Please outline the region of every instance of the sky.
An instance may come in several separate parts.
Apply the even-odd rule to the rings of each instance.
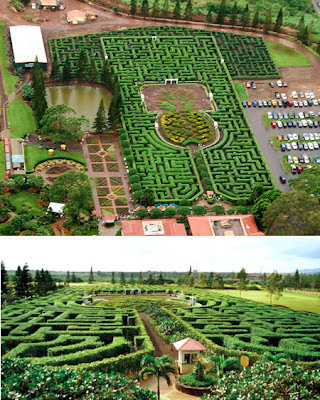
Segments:
[[[196,237],[89,237],[0,237],[0,260],[4,261],[7,270],[14,269],[27,263],[31,270],[43,268],[52,271],[89,271],[92,265],[94,271],[127,271],[131,272],[146,271],[188,271],[190,266],[200,272],[238,272],[241,268],[245,268],[247,272],[255,272],[260,273],[277,271],[281,273],[292,273],[297,270],[320,268],[320,237],[238,237],[230,238]]]

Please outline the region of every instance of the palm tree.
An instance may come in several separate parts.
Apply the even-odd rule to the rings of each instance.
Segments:
[[[144,357],[141,363],[142,369],[139,374],[140,378],[144,379],[144,376],[149,377],[155,375],[157,379],[157,399],[160,400],[160,386],[159,381],[162,376],[166,381],[169,386],[171,385],[171,381],[168,373],[172,373],[176,375],[177,371],[175,366],[174,366],[172,358],[167,355],[165,355],[157,359],[150,355]]]
[[[241,368],[240,362],[238,358],[235,357],[225,358],[224,355],[219,355],[221,356],[211,357],[211,361],[215,362],[214,363],[214,367],[208,372],[213,372],[217,375],[218,379],[222,377],[225,371],[230,370],[240,370]]]

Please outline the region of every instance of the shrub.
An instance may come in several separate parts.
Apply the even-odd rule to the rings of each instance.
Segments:
[[[217,380],[217,379],[210,375],[206,374],[205,373],[202,379],[202,380],[197,379],[194,372],[191,373],[182,375],[180,378],[181,383],[182,383],[187,386],[196,387],[207,387],[213,385]]]
[[[221,215],[225,214],[225,210],[223,206],[219,205],[215,205],[217,206],[213,206],[211,209],[211,211],[215,213],[217,215]]]

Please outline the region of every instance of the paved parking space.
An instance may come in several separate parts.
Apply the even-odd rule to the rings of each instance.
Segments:
[[[257,107],[252,107],[250,108],[245,108],[245,111],[254,134],[257,140],[278,188],[283,191],[289,191],[290,187],[288,183],[288,180],[297,176],[297,174],[285,173],[281,164],[281,158],[286,154],[295,155],[306,154],[311,157],[320,156],[320,149],[311,151],[309,150],[293,150],[286,152],[275,150],[270,143],[271,136],[292,133],[296,133],[299,135],[303,133],[311,133],[320,132],[320,128],[290,128],[280,129],[266,128],[262,120],[262,115],[265,111],[288,112],[313,111],[318,114],[320,107],[290,107],[286,108],[280,107],[265,107],[261,108]],[[280,174],[286,176],[287,180],[287,184],[282,184],[279,180]]]

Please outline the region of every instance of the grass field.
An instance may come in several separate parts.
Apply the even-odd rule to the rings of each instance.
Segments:
[[[244,83],[240,83],[234,82],[235,91],[236,91],[241,101],[244,101],[248,99],[247,92],[244,86]]]
[[[9,198],[11,202],[16,208],[16,212],[19,214],[24,208],[28,210],[28,214],[31,215],[38,215],[42,213],[44,209],[37,203],[38,195],[25,191],[21,191],[21,192],[11,195]]]
[[[285,67],[304,66],[308,66],[313,65],[311,61],[307,56],[296,50],[282,44],[277,43],[265,39],[265,42],[273,60],[278,67]]]
[[[0,142],[0,181],[4,180],[6,168],[5,163],[5,157],[4,142]]]
[[[273,296],[272,304],[277,305],[288,307],[300,311],[307,311],[316,313],[320,314],[320,295],[298,293],[292,292],[283,292],[283,296],[278,299]],[[269,294],[265,291],[244,291],[240,294],[242,298],[268,304],[270,303],[270,299]],[[240,297],[239,290],[215,290],[215,292],[225,295],[228,295],[236,297]]]
[[[54,156],[53,154],[51,157],[46,149],[39,149],[37,145],[30,145],[25,147],[25,154],[26,172],[32,172],[35,165],[40,162],[45,161],[51,159],[59,158],[70,159],[81,163],[86,165],[83,154],[81,152],[73,151],[71,150],[67,152],[59,150],[55,150]]]
[[[34,132],[36,128],[34,119],[32,111],[30,107],[23,101],[22,97],[18,96],[14,100],[9,103],[8,114],[8,118],[10,125],[11,137],[22,137],[28,132]]]
[[[4,22],[0,21],[0,67],[1,69],[3,82],[6,95],[9,95],[15,91],[15,85],[18,79],[16,76],[11,75],[7,69],[6,56],[6,52],[4,38]]]

